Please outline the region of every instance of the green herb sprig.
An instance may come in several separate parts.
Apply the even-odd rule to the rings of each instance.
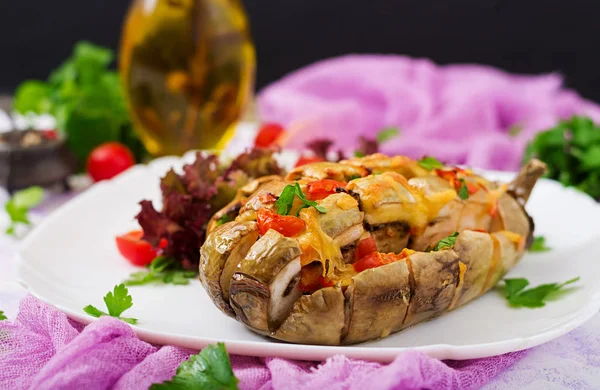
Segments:
[[[451,234],[451,235],[440,240],[432,247],[428,245],[425,251],[426,252],[437,251],[445,249],[452,248],[454,245],[459,234],[458,232],[455,232]]]
[[[441,162],[434,157],[428,156],[426,156],[419,160],[418,161],[418,165],[425,169],[430,171],[434,169],[437,169],[445,167],[444,166]]]
[[[545,236],[535,236],[532,244],[528,250],[531,252],[544,252],[549,251],[552,249],[550,247],[546,246]]]
[[[31,225],[28,215],[30,209],[40,204],[44,196],[44,190],[38,186],[34,186],[26,189],[15,192],[11,198],[5,203],[5,209],[10,219],[10,224],[5,232],[8,235],[16,235],[16,227],[18,224]]]
[[[400,134],[399,129],[395,127],[389,127],[381,130],[377,133],[376,137],[376,141],[380,144],[384,143],[390,140],[399,136]]]
[[[520,278],[504,279],[505,285],[504,292],[505,297],[510,305],[514,307],[521,307],[536,308],[545,306],[546,301],[561,292],[565,292],[564,287],[576,282],[581,278],[577,277],[562,283],[554,283],[544,284],[524,290],[529,284],[528,280],[524,278]]]
[[[104,299],[105,304],[108,310],[108,313],[102,311],[91,305],[86,306],[83,310],[94,317],[111,316],[131,324],[137,324],[137,319],[133,318],[119,317],[123,312],[132,307],[133,303],[132,298],[129,294],[127,289],[123,283],[119,285],[115,286],[112,292],[108,292]]]
[[[239,381],[235,376],[232,369],[230,359],[223,343],[217,343],[217,345],[210,345],[201,350],[200,353],[193,355],[187,360],[181,363],[177,370],[175,375],[169,380],[158,384],[154,384],[149,388],[152,390],[192,390],[196,389],[211,390],[237,390]]]
[[[296,216],[298,216],[300,211],[304,208],[313,207],[321,213],[326,213],[326,209],[314,201],[308,200],[305,195],[302,191],[299,184],[295,183],[294,185],[287,185],[283,190],[281,194],[277,200],[274,205],[276,208],[278,214],[283,215],[289,215],[291,211],[294,200],[297,196],[301,200],[302,204],[296,213]]]
[[[141,271],[132,273],[123,283],[127,286],[135,286],[151,284],[158,284],[162,283],[166,284],[183,285],[189,284],[189,280],[197,277],[198,273],[194,271],[184,270],[180,268],[179,264],[173,258],[162,256],[157,256],[149,266],[147,271]]]
[[[2,310],[0,310],[0,321],[4,320],[8,319],[7,318]]]
[[[460,180],[461,184],[460,188],[458,192],[459,197],[463,200],[467,200],[469,197],[468,186],[467,188],[465,180],[461,178]]]

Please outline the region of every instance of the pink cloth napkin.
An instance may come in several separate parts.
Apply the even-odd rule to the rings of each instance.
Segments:
[[[139,339],[128,325],[116,319],[104,317],[85,327],[68,319],[66,315],[32,297],[26,297],[21,302],[19,314],[14,322],[0,320],[0,389],[120,389],[145,389],[154,383],[172,378],[179,364],[195,351],[169,346],[154,346]],[[400,355],[389,365],[349,359],[338,355],[322,363],[294,361],[276,358],[264,358],[231,356],[233,368],[242,389],[326,389],[331,390],[354,389],[466,389],[479,387],[521,358],[525,352],[518,352],[485,359],[442,362],[419,353],[410,351]]]
[[[393,126],[400,128],[401,136],[385,143],[381,151],[391,154],[404,154],[414,158],[432,155],[447,163],[465,164],[481,168],[515,170],[519,167],[526,142],[537,132],[555,125],[558,119],[578,114],[590,115],[596,121],[600,121],[600,107],[582,98],[572,91],[562,88],[562,78],[558,75],[526,76],[509,74],[490,67],[474,65],[457,65],[439,66],[428,60],[389,55],[349,55],[319,62],[294,72],[260,92],[258,104],[261,120],[281,123],[288,128],[289,135],[283,146],[290,148],[302,148],[310,139],[327,137],[334,140],[336,146],[351,152],[356,149],[359,135],[373,137],[381,128]],[[522,130],[515,136],[508,134],[517,127]]]

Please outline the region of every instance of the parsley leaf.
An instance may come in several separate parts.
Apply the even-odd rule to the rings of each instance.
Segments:
[[[465,200],[469,198],[469,193],[464,179],[460,179],[461,185],[461,186],[458,192],[459,197],[463,200]]]
[[[434,251],[438,251],[444,249],[450,248],[454,245],[459,234],[458,232],[454,232],[454,233],[447,237],[442,239],[435,244],[432,249]]]
[[[0,321],[2,320],[6,320],[7,318],[4,314],[4,313],[1,309],[0,311]]]
[[[390,128],[385,128],[378,132],[376,136],[376,142],[380,144],[389,141],[389,140],[399,136],[400,134],[398,128],[394,127],[388,127]]]
[[[225,224],[225,223],[233,221],[233,220],[229,214],[225,214],[219,218],[217,222],[217,226],[219,226]]]
[[[166,284],[183,285],[189,284],[189,279],[195,278],[198,274],[194,271],[190,271],[181,269],[180,266],[173,258],[165,256],[157,256],[149,266],[149,271],[144,271],[134,272],[123,282],[125,286],[131,286],[151,284],[158,284],[162,283]]]
[[[43,200],[44,194],[44,190],[38,186],[33,186],[26,189],[18,191],[13,194],[12,198],[7,201],[4,207],[10,219],[10,224],[5,233],[9,235],[14,235],[15,233],[17,224],[31,225],[28,215],[29,209],[35,207]]]
[[[230,359],[223,343],[217,343],[217,345],[210,345],[201,350],[200,353],[190,356],[189,360],[183,361],[176,371],[175,376],[169,380],[159,384],[153,384],[150,388],[151,390],[170,389],[179,389],[184,390],[188,389],[219,390],[238,390],[238,380],[235,376],[232,369]]]
[[[545,236],[535,236],[533,242],[530,247],[529,250],[531,252],[545,252],[551,250],[551,248],[546,246],[545,240]]]
[[[529,284],[528,280],[523,278],[505,279],[505,296],[511,306],[516,307],[522,307],[535,308],[545,306],[545,301],[549,300],[554,295],[558,294],[567,285],[577,282],[581,278],[577,277],[560,284],[555,283],[544,284],[524,290]]]
[[[91,305],[86,306],[83,310],[87,313],[98,318],[102,316],[110,316],[118,318],[125,322],[132,324],[136,324],[138,319],[120,317],[121,314],[133,305],[132,298],[128,293],[128,291],[124,284],[121,284],[114,287],[113,291],[108,293],[104,298],[104,301],[108,310],[108,313],[102,311]]]
[[[434,157],[427,156],[425,157],[424,157],[418,161],[418,165],[425,169],[430,171],[437,168],[443,168],[444,165],[438,160]]]
[[[365,153],[359,150],[358,150],[354,152],[354,156],[360,158],[365,157]]]
[[[302,191],[299,184],[295,183],[294,185],[287,185],[282,192],[278,199],[274,204],[277,209],[277,213],[280,215],[289,215],[292,208],[295,197],[298,197],[301,201],[303,203],[298,210],[297,215],[301,209],[309,207],[313,207],[321,213],[326,213],[326,209],[314,201],[308,200],[305,195]]]

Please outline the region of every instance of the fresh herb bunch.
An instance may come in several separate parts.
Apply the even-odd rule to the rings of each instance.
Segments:
[[[540,133],[528,144],[524,156],[524,162],[535,157],[545,162],[548,166],[547,177],[557,180],[566,186],[573,186],[587,193],[595,199],[600,201],[600,126],[596,125],[590,118],[575,116],[568,120],[562,121],[555,127]]]
[[[26,189],[15,192],[11,198],[5,203],[5,210],[10,219],[10,224],[5,233],[8,235],[16,235],[16,227],[18,224],[31,225],[28,215],[29,210],[39,204],[43,200],[44,194],[44,190],[40,187],[34,186]]]
[[[145,155],[145,149],[133,131],[131,122],[126,107],[122,86],[118,73],[108,69],[114,58],[114,53],[109,49],[98,46],[82,40],[75,45],[72,55],[50,74],[47,81],[29,80],[22,83],[16,90],[13,106],[16,111],[22,114],[32,113],[39,114],[49,113],[56,118],[58,130],[66,135],[69,148],[78,159],[82,168],[92,148],[109,141],[119,141],[130,148],[138,161]]]

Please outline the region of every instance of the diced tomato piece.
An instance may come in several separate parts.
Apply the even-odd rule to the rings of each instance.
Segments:
[[[321,264],[317,262],[314,262],[305,266],[301,270],[299,288],[304,292],[312,292],[324,287],[329,287],[334,285],[333,281],[326,277],[321,276],[323,270]]]
[[[122,255],[133,264],[139,266],[144,266],[149,264],[157,257],[159,250],[167,246],[167,240],[161,238],[158,248],[153,248],[149,242],[142,240],[143,234],[143,230],[135,230],[116,237],[117,248]]]
[[[365,238],[359,241],[356,251],[355,256],[356,261],[361,259],[372,253],[377,252],[377,248],[376,243],[373,237],[369,236],[368,238]]]
[[[361,272],[367,269],[374,268],[407,258],[409,256],[416,251],[405,248],[400,254],[389,253],[387,254],[378,252],[372,253],[363,258],[357,262],[353,264],[353,266],[356,272]]]
[[[41,130],[43,136],[48,140],[55,140],[58,138],[58,134],[56,130],[52,129],[47,129],[49,130]]]
[[[318,162],[322,162],[327,160],[325,159],[317,156],[311,157],[305,156],[301,156],[298,160],[295,165],[295,167],[297,167],[308,164]]]
[[[479,186],[477,184],[465,181],[465,184],[467,188],[469,195],[472,195],[476,193],[480,190]]]
[[[493,217],[495,218],[497,216],[499,204],[498,206],[498,200],[497,198],[492,201],[488,210],[488,214]]]
[[[307,191],[306,189],[307,198],[311,200],[319,200],[323,199],[332,194],[335,193],[338,188],[346,188],[347,183],[330,179],[324,179],[322,180],[315,181],[307,184]]]
[[[260,202],[264,204],[271,204],[275,203],[278,199],[278,197],[273,194],[269,192],[267,193],[261,194],[259,197]]]
[[[264,123],[260,128],[255,139],[254,143],[256,147],[260,147],[265,148],[270,147],[275,145],[280,137],[284,132],[284,128],[280,125],[276,123]]]
[[[287,237],[292,237],[304,230],[306,225],[302,219],[292,216],[288,216],[280,215],[269,209],[263,208],[258,211],[257,218],[258,228],[260,235],[264,235],[269,229],[273,229]]]

